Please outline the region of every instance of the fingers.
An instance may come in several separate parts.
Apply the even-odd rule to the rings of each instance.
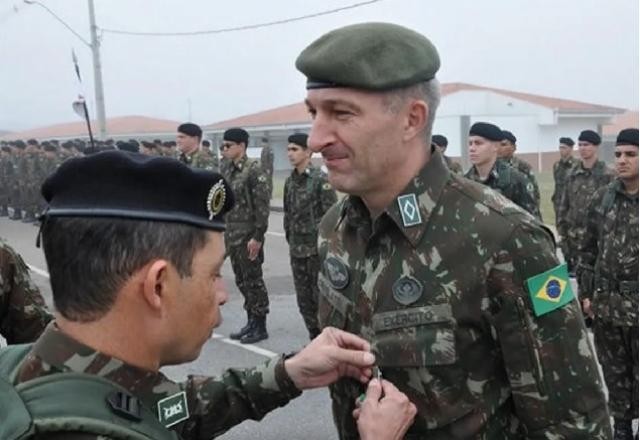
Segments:
[[[383,386],[379,380],[374,378],[369,383],[366,392],[366,401],[378,402],[380,400],[383,390]]]
[[[350,377],[364,384],[368,383],[371,378],[372,374],[371,368],[360,368],[349,365],[344,365],[341,371],[340,376]]]
[[[335,328],[331,327],[327,327],[322,331],[337,342],[338,346],[345,348],[350,348],[369,352],[371,350],[369,342],[358,336],[354,334]]]
[[[382,379],[381,384],[381,389],[384,393],[386,397],[387,396],[397,394],[402,394],[394,384],[386,380]]]

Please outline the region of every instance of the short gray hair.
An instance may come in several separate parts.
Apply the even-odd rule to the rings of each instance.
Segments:
[[[424,139],[428,141],[431,137],[436,115],[436,111],[440,103],[441,94],[439,81],[435,78],[428,81],[422,82],[400,89],[396,89],[386,92],[385,101],[388,111],[395,112],[399,111],[401,105],[408,99],[420,99],[427,103],[429,110],[429,114],[426,122]]]

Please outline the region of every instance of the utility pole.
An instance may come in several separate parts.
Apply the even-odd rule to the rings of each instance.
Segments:
[[[88,5],[90,22],[91,46],[93,58],[94,80],[97,120],[98,122],[98,138],[103,140],[107,137],[104,94],[101,68],[100,53],[100,42],[97,35],[97,29],[95,17],[94,0],[88,0]]]

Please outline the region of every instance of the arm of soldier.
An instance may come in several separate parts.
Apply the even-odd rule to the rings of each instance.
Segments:
[[[541,219],[538,203],[536,201],[534,194],[534,187],[531,182],[525,175],[521,174],[522,179],[519,183],[520,201],[520,206],[535,217]]]
[[[252,238],[260,243],[264,243],[264,239],[268,226],[268,221],[270,205],[270,191],[268,177],[260,166],[253,166],[249,177],[250,181],[249,189],[253,204],[255,224],[255,229]]]
[[[580,297],[581,301],[586,300],[590,301],[593,296],[594,267],[598,253],[599,224],[603,221],[599,213],[597,208],[601,203],[606,187],[596,192],[591,198],[587,210],[587,217],[586,226],[578,244],[579,261],[576,270],[576,276],[578,283]],[[591,310],[584,310],[587,313]],[[586,309],[590,308],[587,305]]]
[[[569,208],[568,182],[566,182],[564,187],[559,195],[559,203],[556,222],[558,235],[561,237],[561,241],[565,241],[567,236],[568,224],[567,220]]]
[[[488,280],[490,290],[500,306],[493,316],[493,323],[501,350],[517,416],[523,424],[529,439],[570,438],[609,439],[610,434],[610,423],[595,356],[590,344],[580,308],[575,299],[560,307],[538,317],[534,311],[532,297],[526,283],[528,279],[558,266],[550,236],[535,223],[524,219],[494,257]],[[565,276],[564,282],[570,282]]]
[[[290,178],[287,178],[284,185],[283,196],[283,226],[285,233],[285,237],[288,243],[290,232],[289,234],[290,222],[290,208],[288,200],[289,196],[289,188]]]
[[[10,344],[32,342],[36,340],[51,320],[52,316],[47,309],[39,290],[30,277],[28,268],[20,256],[8,246],[0,243],[0,332]]]

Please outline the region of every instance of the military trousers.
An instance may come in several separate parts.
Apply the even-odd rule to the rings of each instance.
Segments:
[[[318,316],[318,297],[319,293],[318,284],[318,273],[320,269],[318,254],[306,257],[291,257],[290,259],[298,307],[310,336],[312,338],[319,334]]]
[[[269,311],[269,301],[266,286],[263,277],[262,266],[264,259],[264,252],[262,246],[257,257],[253,261],[248,258],[248,251],[245,243],[239,246],[229,246],[227,250],[235,277],[235,281],[237,286],[244,298],[244,308],[248,314],[257,317],[263,317],[267,315]]]
[[[609,395],[609,407],[611,415],[615,418],[629,420],[638,418],[638,393],[639,389],[638,374],[638,326],[619,326],[596,318],[593,323],[594,339],[598,360],[602,367],[605,381]]]

